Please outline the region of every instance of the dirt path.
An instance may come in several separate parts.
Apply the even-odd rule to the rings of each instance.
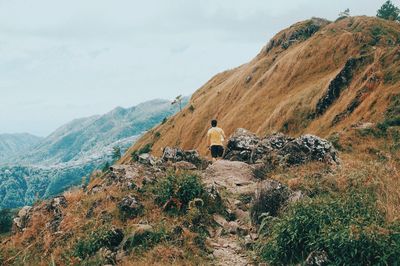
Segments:
[[[252,228],[250,220],[248,203],[244,199],[253,194],[258,181],[254,178],[252,168],[248,164],[240,162],[220,160],[216,162],[207,169],[203,175],[203,180],[207,186],[215,186],[222,196],[226,203],[229,210],[235,218],[231,221],[227,221],[224,217],[215,214],[214,219],[220,226],[214,233],[213,237],[208,239],[209,246],[213,249],[213,257],[215,265],[253,265],[251,257],[251,252],[244,246],[254,240],[255,234],[252,233]]]

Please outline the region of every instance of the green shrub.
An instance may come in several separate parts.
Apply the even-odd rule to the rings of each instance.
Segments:
[[[161,124],[165,124],[168,120],[167,116],[166,118],[165,116],[164,119],[163,119]]]
[[[83,239],[79,239],[77,243],[75,244],[73,254],[75,256],[83,259],[91,256],[95,254],[99,250],[103,247],[111,249],[119,245],[123,238],[123,233],[120,229],[112,230],[105,228],[101,228],[94,231],[90,232],[88,236]]]
[[[110,163],[108,162],[106,162],[102,167],[102,172],[104,173],[108,172],[110,167]]]
[[[162,206],[170,203],[176,205],[171,207],[179,211],[186,211],[188,206],[189,202],[196,198],[201,198],[206,196],[205,190],[198,176],[191,174],[183,174],[181,175],[170,175],[163,179],[158,182],[155,188],[156,199],[156,203]]]
[[[13,214],[11,210],[9,209],[4,209],[0,210],[0,234],[5,233],[7,233],[11,231],[13,219]]]
[[[141,250],[146,250],[167,239],[168,234],[166,232],[164,228],[160,228],[159,230],[153,231],[146,231],[142,233],[138,234],[134,234],[134,235],[128,238],[124,246],[125,251],[126,250],[130,250],[135,249],[136,251]]]
[[[195,108],[193,105],[190,105],[189,107],[189,111],[192,112],[194,112]]]
[[[155,131],[154,137],[157,139],[161,137],[161,134],[158,130],[156,133]]]
[[[140,149],[138,150],[136,150],[131,153],[131,157],[133,161],[137,161],[138,160],[138,156],[145,153],[150,153],[152,150],[153,143],[149,143],[147,144]]]
[[[400,254],[400,226],[389,225],[385,224],[384,215],[377,210],[374,199],[367,193],[357,193],[353,192],[342,196],[328,196],[306,200],[293,205],[278,219],[267,219],[263,222],[267,224],[265,231],[267,235],[261,238],[259,245],[259,249],[261,257],[272,264],[295,264],[303,262],[309,253],[316,250],[322,250],[328,253],[329,265],[394,265],[399,262]]]

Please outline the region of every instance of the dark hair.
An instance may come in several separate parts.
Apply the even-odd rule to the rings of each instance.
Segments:
[[[212,127],[216,127],[217,125],[217,119],[216,121],[215,119],[211,121],[211,123]]]

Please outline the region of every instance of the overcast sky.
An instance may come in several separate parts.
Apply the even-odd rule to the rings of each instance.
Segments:
[[[281,0],[277,1],[257,0],[141,0],[0,0],[0,133],[27,132],[42,136],[46,135],[61,125],[75,118],[104,113],[118,106],[129,107],[141,102],[156,98],[170,99],[179,94],[190,95],[216,73],[242,64],[253,58],[275,33],[296,22],[314,16],[335,19],[338,13],[348,7],[353,15],[374,15],[385,0],[338,0],[332,1],[310,0]]]

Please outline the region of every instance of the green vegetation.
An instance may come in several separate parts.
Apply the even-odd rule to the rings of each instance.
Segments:
[[[396,94],[391,96],[390,102],[385,114],[383,121],[377,124],[376,127],[365,129],[360,130],[359,133],[363,136],[371,135],[378,138],[384,138],[388,137],[388,129],[392,127],[396,127],[400,126],[400,94]],[[398,131],[393,131],[392,138],[397,141],[398,136]]]
[[[158,182],[155,188],[156,199],[156,203],[163,207],[167,210],[172,210],[186,212],[190,202],[197,198],[204,198],[206,194],[205,190],[198,176],[190,174],[185,174],[181,175],[170,175],[163,179]]]
[[[158,131],[154,133],[154,137],[157,139],[159,139],[161,137],[161,133]]]
[[[2,209],[4,210],[0,210],[0,234],[7,233],[11,231],[13,218],[14,215],[10,209]]]
[[[78,240],[74,248],[73,254],[77,257],[84,259],[93,255],[99,250],[104,247],[110,249],[117,246],[121,242],[123,238],[123,234],[121,230],[113,230],[109,228],[104,227],[102,228],[97,228],[93,231],[88,234],[85,238]]]
[[[162,120],[161,124],[165,124],[168,120],[167,116],[166,118],[165,116],[163,120]]]
[[[113,146],[112,158],[114,161],[118,161],[121,157],[121,148],[117,146],[115,146],[114,148]]]
[[[132,236],[128,238],[124,246],[125,251],[126,250],[141,251],[145,251],[151,248],[157,244],[163,241],[167,241],[169,239],[168,234],[165,229],[166,228],[161,227],[157,230],[147,230],[141,233],[136,233],[132,235]]]
[[[149,144],[144,145],[141,149],[133,151],[131,154],[131,157],[133,161],[137,161],[138,160],[138,156],[145,153],[149,153],[153,150],[152,149],[153,144],[151,143],[147,143]]]
[[[393,4],[390,0],[389,0],[385,2],[377,12],[377,17],[388,20],[392,20],[392,21],[396,20],[400,21],[400,16],[399,18],[400,10],[400,9]]]
[[[189,111],[192,112],[194,112],[195,108],[193,105],[190,105],[189,107]]]
[[[103,173],[108,172],[110,167],[110,163],[108,162],[106,162],[101,169],[101,170]]]
[[[327,195],[303,201],[293,205],[284,213],[276,219],[269,217],[264,217],[262,231],[263,236],[259,244],[259,251],[262,258],[274,265],[300,263],[305,260],[308,254],[317,250],[326,252],[329,260],[329,265],[382,265],[395,265],[400,255],[400,225],[385,223],[384,214],[379,211],[370,193],[351,191],[344,195]]]

